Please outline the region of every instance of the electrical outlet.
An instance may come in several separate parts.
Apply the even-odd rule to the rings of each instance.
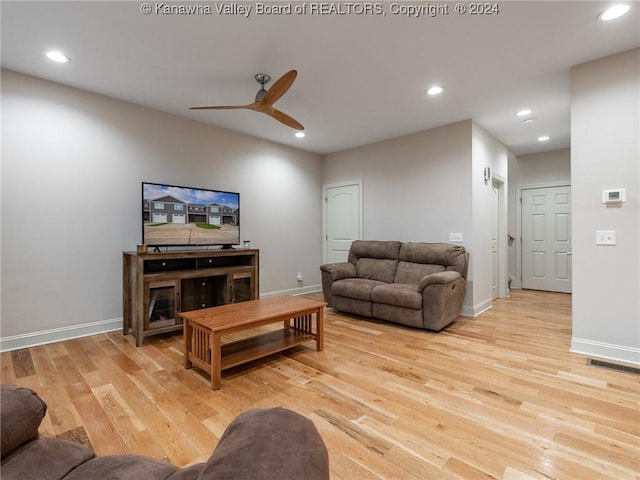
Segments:
[[[596,231],[596,245],[616,245],[616,231]]]
[[[450,233],[449,240],[451,242],[455,243],[459,243],[463,242],[463,234],[461,233]]]
[[[297,280],[298,282],[302,282],[303,280],[303,276],[302,272],[298,272],[297,275]]]

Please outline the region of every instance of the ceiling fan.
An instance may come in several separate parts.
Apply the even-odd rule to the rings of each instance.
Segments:
[[[267,92],[265,85],[270,81],[271,77],[267,74],[260,73],[255,75],[255,80],[260,84],[261,88],[257,93],[254,102],[246,105],[218,106],[210,106],[190,107],[190,109],[196,110],[219,109],[247,109],[256,111],[270,116],[284,124],[292,128],[299,130],[304,130],[304,127],[295,119],[279,110],[274,108],[273,104],[284,95],[293,83],[297,75],[297,70],[291,70],[278,79]]]

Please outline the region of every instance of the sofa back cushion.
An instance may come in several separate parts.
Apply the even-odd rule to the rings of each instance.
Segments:
[[[387,259],[396,260],[399,258],[399,252],[402,244],[397,241],[373,241],[357,240],[352,243],[350,249],[348,259],[349,262],[355,264],[359,258]]]
[[[401,243],[397,241],[371,241],[357,240],[352,243],[349,254],[348,261],[356,266],[356,271],[357,277],[385,282],[392,283],[395,277]]]
[[[457,271],[466,279],[468,264],[468,255],[462,246],[443,243],[420,243],[408,242],[402,244],[399,254],[399,260],[402,262],[409,262],[418,264],[442,266],[443,270]],[[403,281],[401,282],[396,279],[396,283],[408,283]]]
[[[390,260],[366,258],[359,258],[356,263],[356,273],[358,278],[370,279],[388,283],[393,283],[398,261],[396,260]]]
[[[445,267],[441,265],[427,264],[423,264],[403,261],[399,261],[395,277],[393,283],[417,285],[422,278],[430,274],[444,271]]]

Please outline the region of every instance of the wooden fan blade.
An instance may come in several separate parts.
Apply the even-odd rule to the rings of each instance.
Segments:
[[[253,102],[255,103],[245,105],[227,106],[209,106],[191,107],[188,109],[198,110],[221,109],[250,109],[255,110],[259,106],[258,102]]]
[[[263,105],[272,105],[290,88],[297,76],[297,70],[291,70],[278,79],[269,89],[260,102]]]
[[[304,126],[290,116],[274,108],[271,112],[266,113],[282,123],[292,128],[299,130],[304,130]]]

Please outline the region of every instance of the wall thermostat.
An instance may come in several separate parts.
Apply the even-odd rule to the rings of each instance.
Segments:
[[[620,203],[626,201],[626,189],[610,189],[608,190],[603,190],[602,195],[602,203],[608,204],[609,203]]]

